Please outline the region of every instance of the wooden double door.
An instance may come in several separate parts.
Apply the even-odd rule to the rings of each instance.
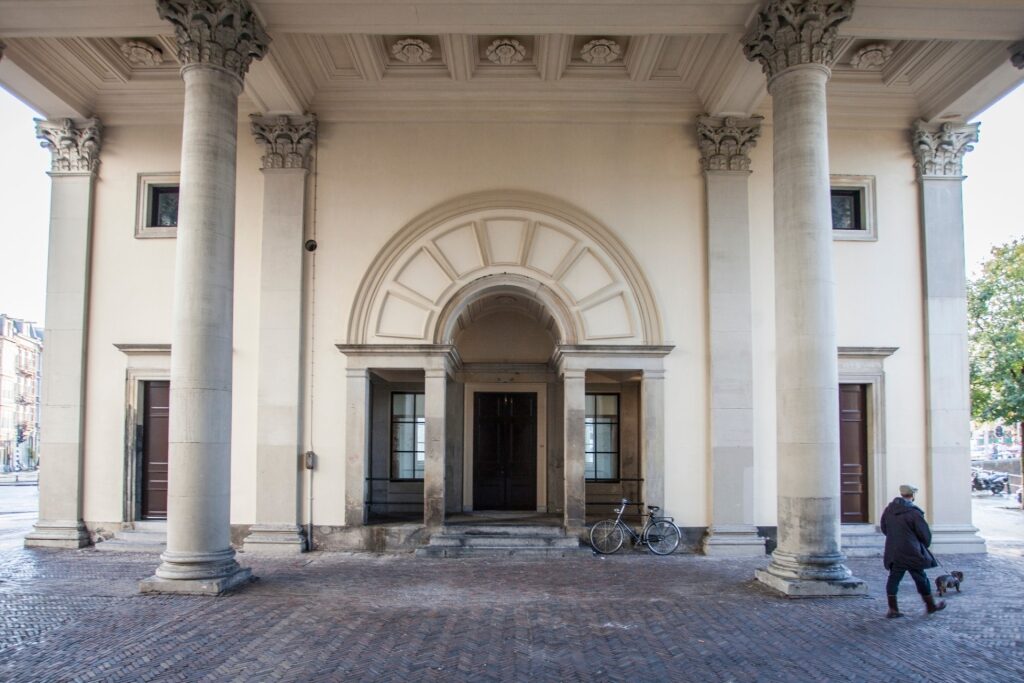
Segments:
[[[537,397],[535,393],[512,393],[476,392],[474,397],[473,486],[473,507],[477,510],[536,510],[537,498]]]
[[[841,384],[839,391],[840,421],[840,473],[841,523],[865,523],[869,521],[868,466],[867,385],[857,384]]]

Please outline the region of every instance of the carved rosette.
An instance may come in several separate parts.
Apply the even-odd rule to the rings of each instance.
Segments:
[[[727,117],[723,118],[704,115],[699,117],[697,122],[698,144],[701,154],[701,166],[704,171],[750,171],[749,151],[756,145],[763,117],[743,118]]]
[[[1011,56],[1011,62],[1013,66],[1019,69],[1024,69],[1024,39],[1012,45],[1009,49]]]
[[[503,65],[510,65],[522,62],[526,56],[526,47],[516,40],[509,38],[500,38],[492,42],[487,48],[485,52],[488,59],[493,63]]]
[[[396,42],[392,45],[391,51],[396,60],[409,64],[420,64],[425,63],[430,60],[433,51],[429,44],[422,40],[413,38],[406,38]]]
[[[854,0],[770,0],[765,8],[758,13],[757,25],[742,39],[744,53],[749,60],[760,62],[769,81],[790,67],[805,64],[818,64],[827,67],[833,60],[832,52],[838,26],[852,16]]]
[[[201,65],[222,69],[242,80],[253,59],[262,59],[271,40],[246,0],[157,0],[159,16],[174,25],[178,50],[178,57],[183,71],[193,66]]]
[[[162,51],[158,48],[145,41],[139,40],[128,40],[120,45],[120,51],[130,65],[134,67],[139,67],[146,68],[159,66],[163,61]]]
[[[936,128],[920,120],[914,123],[913,136],[913,147],[918,178],[931,177],[962,178],[963,174],[962,164],[964,155],[973,150],[973,143],[978,142],[980,123],[968,124],[946,122]]]
[[[309,169],[311,157],[310,152],[315,142],[317,133],[317,120],[315,115],[310,114],[302,117],[279,116],[275,117],[250,116],[251,130],[256,140],[264,146],[265,151],[262,161],[262,169]]]
[[[93,118],[77,124],[70,119],[49,121],[40,119],[35,120],[37,137],[41,139],[41,146],[51,151],[51,175],[77,174],[92,174],[96,172],[100,163],[99,156],[101,145],[102,125],[98,119]]]
[[[581,47],[580,54],[582,60],[590,64],[597,65],[604,65],[612,63],[620,58],[622,51],[621,46],[614,40],[601,38],[589,41]]]

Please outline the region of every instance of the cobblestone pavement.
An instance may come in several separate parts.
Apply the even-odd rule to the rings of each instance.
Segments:
[[[787,601],[751,581],[752,571],[765,560],[732,560],[683,555],[660,558],[641,553],[553,560],[435,560],[410,557],[315,553],[295,559],[269,561],[239,555],[261,578],[239,594],[219,598],[140,596],[135,583],[153,572],[156,557],[81,550],[18,549],[0,552],[0,680],[21,681],[759,681],[1022,681],[1024,675],[1024,559],[1017,547],[979,556],[946,558],[947,567],[965,570],[964,592],[951,597],[946,611],[926,617],[908,578],[901,589],[905,619],[885,620],[884,575],[879,559],[849,560],[849,566],[871,585],[871,597]]]

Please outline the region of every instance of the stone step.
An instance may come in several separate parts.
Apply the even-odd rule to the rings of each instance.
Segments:
[[[434,535],[431,539],[429,546],[440,547],[477,547],[484,548],[493,547],[516,548],[574,548],[579,546],[579,539],[562,536],[523,536],[483,535],[466,535],[443,533]]]
[[[167,530],[167,520],[141,520],[132,522],[133,530],[138,531],[152,531],[166,534]]]
[[[110,552],[125,552],[158,554],[163,552],[166,548],[166,544],[161,542],[128,541],[121,539],[115,538],[95,544],[95,548],[99,551]]]
[[[448,547],[430,545],[416,549],[415,553],[417,557],[450,558],[491,558],[506,557],[529,558],[545,558],[570,557],[590,553],[589,549],[581,547],[578,543],[573,547],[518,547],[496,546],[454,546]]]
[[[154,531],[122,530],[115,532],[114,538],[128,542],[155,543],[166,543],[166,532]]]
[[[491,536],[512,537],[516,536],[537,537],[565,537],[565,530],[562,526],[548,525],[500,524],[456,524],[446,526],[442,532],[447,535],[480,536]]]

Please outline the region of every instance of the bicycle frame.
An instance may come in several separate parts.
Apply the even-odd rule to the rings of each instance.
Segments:
[[[644,524],[639,533],[636,533],[630,525],[622,521],[622,517],[628,504],[627,501],[623,501],[621,507],[616,510],[617,515],[615,521],[617,526],[621,527],[631,538],[634,544],[638,544],[642,542],[646,535],[647,530],[656,519],[653,513],[649,514],[641,513],[645,520]]]

